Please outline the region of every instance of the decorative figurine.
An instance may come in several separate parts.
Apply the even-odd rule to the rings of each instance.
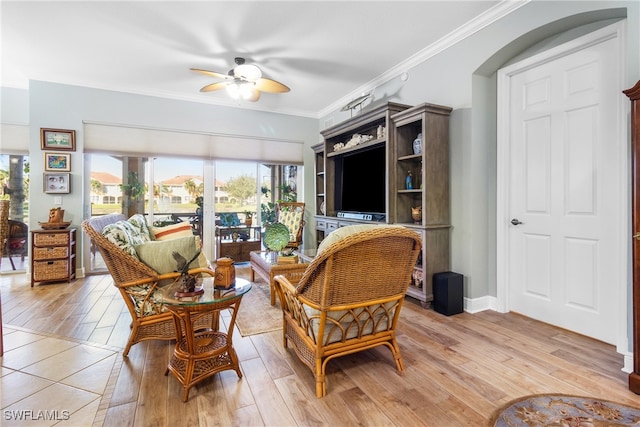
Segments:
[[[422,220],[422,209],[421,205],[416,207],[412,207],[411,209],[412,213],[412,220],[413,218],[415,224],[420,224]]]
[[[406,178],[405,183],[406,189],[410,190],[413,189],[412,175],[411,171],[408,171],[408,174]]]
[[[59,207],[55,208],[51,208],[49,211],[49,223],[61,223],[63,222],[64,214],[65,211]]]
[[[200,295],[205,291],[201,288],[196,291],[196,277],[193,275],[188,273],[190,264],[201,254],[199,250],[192,259],[188,262],[182,255],[175,251],[171,254],[177,263],[177,271],[181,275],[175,280],[178,282],[179,286],[175,294],[176,297],[182,297]]]

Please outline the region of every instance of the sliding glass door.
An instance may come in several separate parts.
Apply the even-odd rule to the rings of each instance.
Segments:
[[[201,237],[204,252],[212,262],[219,256],[216,252],[216,227],[230,217],[242,223],[251,218],[254,228],[267,221],[266,215],[272,214],[274,203],[278,200],[295,200],[299,167],[288,165],[267,165],[249,161],[182,159],[158,156],[153,158],[97,154],[91,154],[86,157],[91,182],[89,191],[91,217],[119,211],[129,217],[136,213],[144,214],[151,225],[160,226],[187,220],[192,226],[193,232]],[[104,272],[105,268],[98,253],[90,247],[90,242],[86,242],[85,267],[89,273]]]
[[[0,154],[0,184],[2,188],[0,199],[9,201],[8,212],[8,223],[0,225],[7,234],[5,243],[0,238],[0,244],[4,246],[1,251],[2,255],[0,259],[0,273],[23,272],[27,270],[28,262],[28,226],[29,204],[28,206],[30,164],[28,155],[14,154]]]

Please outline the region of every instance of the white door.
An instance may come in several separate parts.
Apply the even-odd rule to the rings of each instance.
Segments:
[[[619,292],[622,278],[621,265],[621,210],[624,206],[622,156],[618,123],[619,112],[618,39],[610,38],[590,46],[573,51],[510,75],[509,91],[510,95],[508,137],[510,163],[505,175],[509,180],[506,205],[506,237],[510,251],[506,254],[508,308],[512,311],[613,344],[617,344],[619,328]]]

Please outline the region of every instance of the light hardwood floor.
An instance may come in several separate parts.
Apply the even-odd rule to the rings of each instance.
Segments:
[[[87,374],[85,388],[102,387],[100,402],[94,404],[95,416],[93,425],[116,426],[207,426],[211,425],[266,426],[324,425],[417,426],[485,426],[495,410],[512,399],[534,393],[563,393],[590,396],[640,406],[640,397],[627,390],[627,375],[621,371],[623,359],[612,346],[514,314],[502,314],[491,311],[446,317],[408,300],[402,312],[398,338],[406,368],[405,376],[397,375],[389,350],[382,348],[352,355],[330,362],[328,370],[328,396],[316,399],[313,378],[309,370],[299,362],[292,350],[283,348],[281,331],[245,337],[234,332],[234,344],[240,359],[243,378],[239,380],[234,371],[226,371],[192,388],[188,402],[181,402],[181,388],[174,377],[164,375],[173,346],[171,342],[146,342],[133,346],[127,359],[118,353],[109,379],[104,383]],[[4,327],[22,331],[30,330],[122,351],[129,331],[128,314],[108,275],[91,276],[74,282],[30,287],[24,275],[5,275],[0,277]],[[3,384],[2,395],[13,391]],[[251,309],[241,304],[241,310]]]

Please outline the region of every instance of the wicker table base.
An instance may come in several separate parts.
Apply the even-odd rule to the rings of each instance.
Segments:
[[[188,335],[177,343],[165,374],[171,372],[183,386],[183,401],[187,401],[190,388],[197,383],[219,372],[226,370],[235,370],[239,378],[242,378],[237,355],[227,338],[227,333],[206,330],[196,333],[192,336]],[[190,350],[191,346],[195,350],[192,354]]]
[[[251,287],[247,281],[242,279],[236,279],[236,287],[228,290],[215,290],[205,289],[204,295],[185,298],[181,301],[174,301],[168,298],[164,299],[166,307],[170,310],[174,317],[178,339],[173,354],[170,359],[165,375],[171,372],[183,386],[183,401],[187,402],[190,388],[201,381],[225,370],[235,370],[239,378],[242,378],[238,357],[232,345],[232,337],[237,313],[242,297]],[[198,319],[212,313],[217,317],[222,309],[230,310],[231,316],[226,333],[211,329],[197,329]],[[213,288],[213,283],[208,283],[209,287]]]

